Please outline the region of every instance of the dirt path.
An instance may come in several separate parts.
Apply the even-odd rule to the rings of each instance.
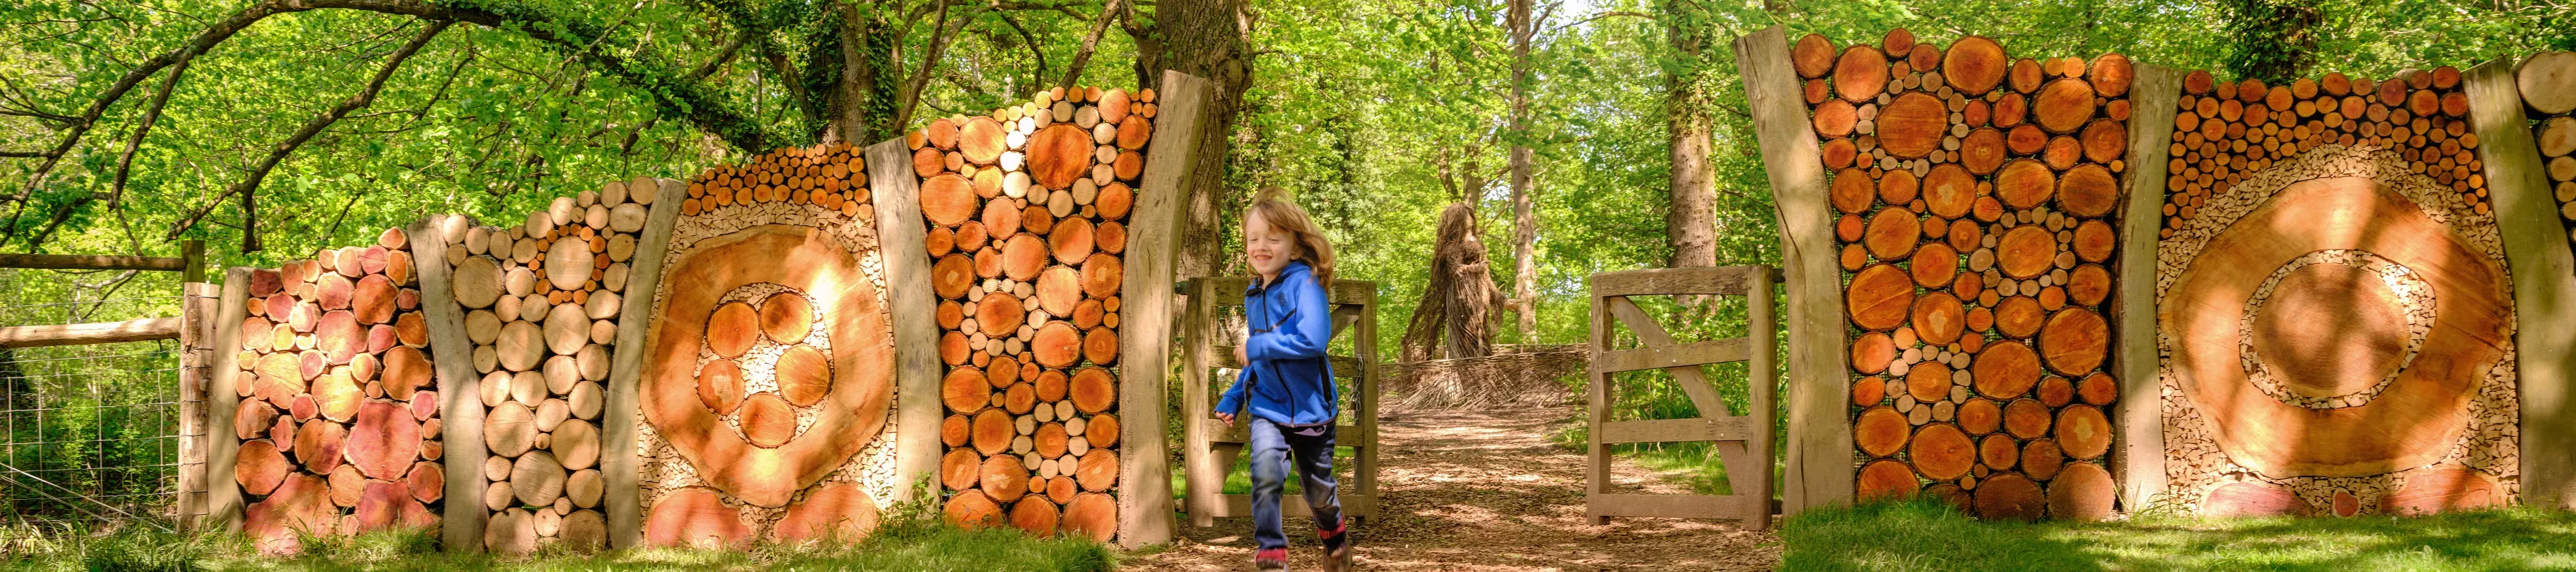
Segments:
[[[1729,522],[1676,519],[1613,519],[1606,527],[1583,524],[1583,455],[1546,443],[1546,437],[1580,409],[1530,409],[1480,412],[1420,411],[1388,414],[1382,421],[1382,518],[1353,528],[1361,570],[1595,571],[1620,570],[1768,570],[1777,562],[1780,548],[1775,534],[1744,530]],[[1182,538],[1165,551],[1126,558],[1122,571],[1190,571],[1251,570],[1250,519],[1219,519],[1216,528],[1191,528],[1183,518]],[[1286,522],[1292,546],[1291,571],[1320,570],[1309,521],[1293,517]],[[1613,464],[1614,480],[1642,492],[1683,494],[1686,490],[1622,460]]]

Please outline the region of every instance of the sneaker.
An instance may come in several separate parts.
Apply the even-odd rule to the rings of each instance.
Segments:
[[[1283,549],[1263,549],[1256,551],[1256,555],[1254,560],[1257,570],[1266,571],[1285,571],[1287,567],[1287,550]]]
[[[1343,572],[1350,569],[1351,563],[1351,545],[1347,542],[1342,542],[1337,546],[1327,550],[1325,557],[1322,562],[1323,568],[1326,572]]]

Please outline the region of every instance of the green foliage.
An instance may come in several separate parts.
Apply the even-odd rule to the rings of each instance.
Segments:
[[[2412,517],[2366,516],[2350,518],[2214,518],[2159,516],[2092,524],[1979,522],[1936,500],[1913,500],[1807,511],[1786,521],[1781,532],[1786,547],[1782,571],[1885,571],[1908,570],[2070,571],[2131,570],[2170,571],[2397,571],[2540,570],[2576,568],[2576,549],[2562,540],[2576,531],[2576,515],[2545,508],[2521,508]]]

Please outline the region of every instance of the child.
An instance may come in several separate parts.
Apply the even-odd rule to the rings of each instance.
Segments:
[[[1238,408],[1248,405],[1252,418],[1249,422],[1257,569],[1285,570],[1288,542],[1281,530],[1280,498],[1287,464],[1292,453],[1326,553],[1325,570],[1338,571],[1348,567],[1350,552],[1332,470],[1338,398],[1325,351],[1333,333],[1324,285],[1330,283],[1334,267],[1332,248],[1302,208],[1279,197],[1278,188],[1263,188],[1243,218],[1245,256],[1258,277],[1247,289],[1245,311],[1250,333],[1236,351],[1236,359],[1246,366],[1216,408],[1215,416],[1232,426]]]

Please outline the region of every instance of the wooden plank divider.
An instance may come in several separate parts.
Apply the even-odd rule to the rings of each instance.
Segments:
[[[1197,154],[1213,86],[1205,79],[1166,69],[1159,78],[1157,94],[1160,107],[1129,222],[1129,241],[1124,262],[1128,277],[1121,286],[1124,316],[1120,330],[1121,377],[1118,406],[1122,414],[1119,510],[1117,543],[1128,548],[1171,542],[1178,528],[1170,482],[1171,468],[1165,432],[1170,382],[1168,361],[1173,348],[1172,318],[1184,183]]]
[[[2517,359],[2521,503],[2535,506],[2576,509],[2576,458],[2566,453],[2576,447],[2576,380],[2576,331],[2556,325],[2576,321],[2576,251],[2572,251],[2531,130],[2515,76],[2514,62],[2499,57],[2465,71],[2462,82],[2470,108],[2469,125],[2482,143],[2480,150],[2497,225],[2510,269],[2515,319],[2524,326],[2514,330]]]
[[[0,348],[25,348],[148,341],[180,338],[184,319],[178,317],[137,319],[115,322],[0,327]]]
[[[1783,317],[1790,340],[1786,365],[1789,404],[1782,514],[1790,516],[1808,508],[1848,503],[1854,493],[1853,444],[1848,416],[1849,382],[1841,281],[1833,234],[1833,219],[1817,136],[1810,123],[1799,78],[1792,68],[1786,29],[1776,25],[1734,40],[1732,47],[1755,124],[1762,160],[1772,188],[1780,230],[1787,312]]]
[[[639,388],[644,359],[649,352],[648,328],[677,219],[687,196],[687,185],[675,179],[653,178],[655,196],[636,248],[624,299],[629,301],[620,309],[605,406],[602,416],[602,450],[614,453],[601,455],[604,491],[601,503],[605,508],[610,547],[622,549],[637,546],[642,542],[642,522],[637,435],[641,414]]]
[[[1717,441],[1744,440],[1752,437],[1749,423],[1742,417],[1727,418],[1699,418],[1606,422],[1603,427],[1602,441],[1611,444],[1657,442]]]
[[[464,324],[466,313],[453,293],[452,268],[444,253],[462,238],[449,236],[449,230],[470,227],[473,222],[457,215],[431,215],[416,222],[407,230],[422,298],[421,307],[429,338],[431,364],[439,391],[444,488],[441,530],[442,545],[451,552],[478,553],[485,549],[485,476],[483,468],[488,452],[483,433],[484,406],[479,389],[480,378],[470,360],[473,347]]]

